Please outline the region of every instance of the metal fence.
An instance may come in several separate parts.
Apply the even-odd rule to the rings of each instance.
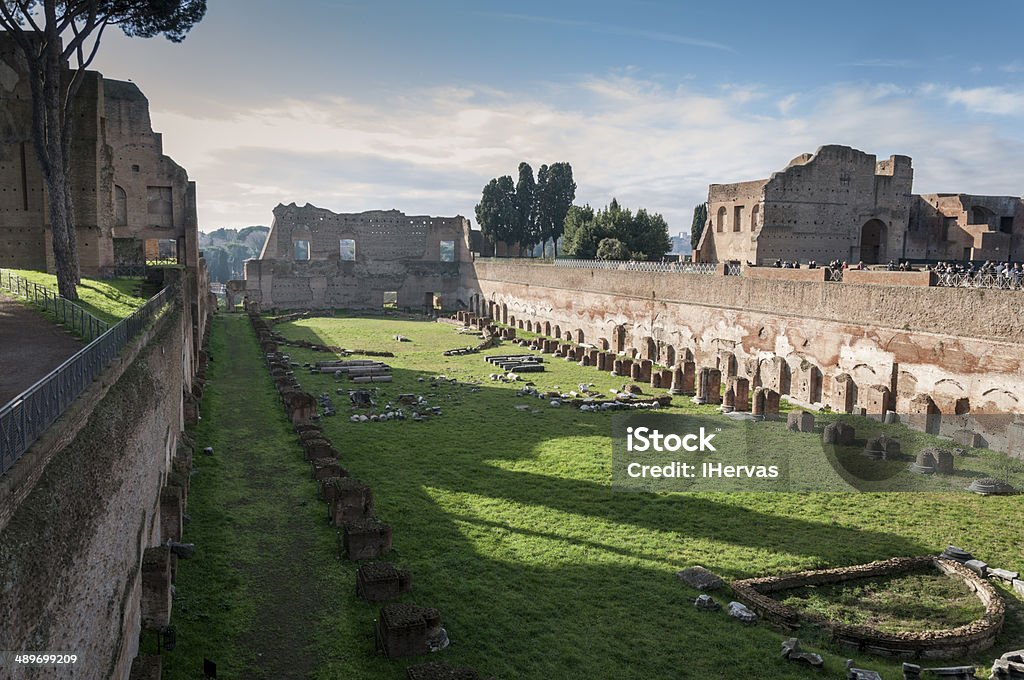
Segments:
[[[1024,276],[1019,272],[1008,275],[1002,273],[998,274],[989,272],[982,273],[954,272],[936,272],[936,287],[978,288],[1012,290],[1019,291],[1024,290]]]
[[[107,331],[110,325],[77,305],[45,287],[10,272],[0,271],[0,287],[15,295],[31,302],[45,311],[53,314],[59,322],[63,324],[87,341],[92,341]]]
[[[716,274],[718,266],[716,263],[691,263],[667,262],[593,260],[585,259],[558,259],[553,262],[556,267],[575,269],[595,269],[638,272],[692,273],[699,274]],[[738,275],[736,272],[731,275]]]
[[[119,322],[0,409],[0,475],[4,474],[32,445],[45,430],[51,426],[106,368],[138,333],[161,316],[177,294],[179,287],[175,285],[163,289],[132,314]]]

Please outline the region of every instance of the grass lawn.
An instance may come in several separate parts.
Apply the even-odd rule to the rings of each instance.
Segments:
[[[144,304],[147,299],[141,292],[143,280],[139,278],[91,279],[84,277],[78,287],[79,300],[75,303],[100,319],[112,324],[116,323],[129,315]],[[56,275],[32,270],[5,269],[5,271],[24,278],[32,282],[45,287],[57,293]]]
[[[985,607],[967,584],[960,580],[933,570],[924,570],[918,573],[903,574],[888,578],[864,580],[824,586],[800,588],[780,595],[778,599],[788,606],[809,611],[843,623],[866,626],[889,632],[937,630],[954,628],[971,623],[984,615]]]
[[[329,375],[298,374],[309,393],[331,393],[340,415],[322,421],[350,474],[373,487],[378,516],[394,529],[394,549],[387,559],[413,571],[412,603],[439,608],[453,644],[435,657],[502,678],[841,678],[847,656],[893,680],[900,678],[899,663],[862,656],[817,640],[807,648],[826,656],[825,674],[793,666],[777,657],[784,635],[763,624],[746,628],[721,613],[701,613],[691,605],[697,593],[675,579],[677,570],[698,563],[729,579],[796,570],[848,565],[900,555],[936,554],[952,542],[999,567],[1024,568],[1019,532],[1024,516],[1022,497],[979,497],[959,492],[895,493],[635,493],[612,491],[610,414],[548,407],[546,401],[515,397],[522,383],[505,385],[486,379],[494,369],[479,355],[444,357],[441,350],[474,344],[447,325],[420,321],[373,318],[313,318],[280,325],[286,337],[394,353],[394,383],[375,385],[374,400],[382,406],[406,391],[423,395],[444,414],[421,422],[351,423],[346,396],[335,393],[354,386]],[[198,647],[238,661],[219,677],[305,677],[244,670],[247,661],[266,669],[253,654],[291,644],[297,668],[321,679],[400,678],[408,661],[388,661],[373,653],[374,608],[354,598],[354,564],[338,560],[333,533],[287,424],[244,316],[221,316],[214,322],[211,375],[196,436],[198,446],[215,445],[219,454],[197,459],[185,539],[199,544],[198,558],[180,565],[174,619],[180,633],[168,678],[193,677]],[[785,434],[785,423],[760,423],[741,432],[754,451],[791,446],[803,462],[822,457],[818,434]],[[603,392],[624,382],[594,369],[548,357],[548,372],[523,376],[544,390],[592,383]],[[924,480],[906,472],[906,488],[963,488],[971,476],[991,475],[1000,466],[996,454],[981,452],[959,462],[965,478]],[[1003,650],[1024,646],[1024,625],[1018,600],[1006,593],[1011,609],[997,649],[963,661],[986,667]],[[663,413],[729,426],[716,411],[681,398]],[[323,353],[287,348],[295,362],[323,360]],[[915,450],[917,433],[907,432],[903,450]],[[522,348],[506,344],[489,352],[520,353]],[[442,374],[459,382],[429,381]]]

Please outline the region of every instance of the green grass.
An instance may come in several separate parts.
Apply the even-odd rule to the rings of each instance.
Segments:
[[[100,319],[113,324],[128,316],[145,303],[146,299],[141,292],[143,280],[139,278],[91,279],[83,277],[78,287],[79,300],[75,303]],[[58,291],[55,275],[32,270],[5,269],[5,271],[24,278],[32,282],[45,287],[54,292]]]
[[[312,318],[278,326],[288,336],[334,345],[393,351],[394,383],[376,385],[374,398],[381,406],[406,391],[424,395],[445,414],[422,422],[350,423],[347,398],[335,392],[352,386],[329,375],[298,374],[305,390],[331,393],[340,414],[323,422],[350,473],[373,487],[379,517],[394,527],[394,549],[387,559],[412,570],[414,591],[406,600],[439,609],[453,642],[438,658],[503,678],[810,678],[818,675],[776,658],[785,635],[762,624],[748,629],[720,613],[700,613],[691,604],[697,593],[675,579],[677,570],[699,563],[729,579],[789,571],[856,564],[894,556],[936,554],[948,543],[960,544],[994,565],[1017,569],[1024,565],[1016,529],[1024,519],[1021,497],[982,498],[962,493],[624,493],[611,490],[610,415],[549,406],[514,396],[521,384],[503,385],[486,379],[493,369],[480,355],[442,357],[441,350],[475,343],[447,325],[391,318]],[[354,598],[354,564],[337,561],[333,535],[272,388],[243,316],[219,317],[214,326],[214,362],[197,437],[199,447],[212,443],[225,453],[197,460],[186,539],[200,544],[200,557],[180,567],[176,619],[182,656],[197,642],[223,656],[246,657],[260,609],[312,590],[320,599],[304,615],[315,679],[400,678],[407,661],[388,662],[373,653],[372,630],[376,609]],[[584,381],[605,392],[624,381],[565,360],[550,359],[548,373],[524,375],[541,389],[572,389]],[[804,462],[823,457],[817,434],[787,434],[783,423],[760,423],[747,442],[767,456],[780,446],[793,447]],[[897,662],[870,658],[821,642],[812,648],[826,656],[826,677],[840,677],[847,656],[894,679],[901,677]],[[1021,647],[1024,631],[1019,606],[1012,606],[998,649]],[[667,413],[727,425],[714,409],[679,400]],[[303,564],[301,579],[261,581],[255,576],[274,562]],[[981,452],[961,463],[967,476],[999,466],[994,454]],[[962,487],[966,482],[907,476],[905,484]],[[296,362],[323,360],[323,353],[286,348]],[[291,544],[297,534],[310,534],[307,548],[298,553]],[[218,611],[217,599],[242,603],[230,612]],[[458,384],[429,382],[441,374],[458,379]],[[984,653],[969,661],[990,666],[991,656]],[[261,677],[238,670],[221,677]],[[395,333],[412,338],[411,344],[392,340]],[[521,351],[507,344],[491,352]],[[168,678],[191,677],[175,669]],[[198,609],[210,618],[192,621]],[[206,603],[194,609],[190,597]]]
[[[854,625],[867,626],[886,632],[919,631],[949,629],[968,624],[982,617],[985,609],[978,597],[963,581],[933,570],[880,579],[867,579],[826,586],[800,588],[775,596],[788,606],[808,611],[838,622]]]

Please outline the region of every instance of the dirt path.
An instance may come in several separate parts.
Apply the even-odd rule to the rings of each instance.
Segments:
[[[176,602],[179,645],[166,678],[193,678],[204,657],[217,661],[219,677],[276,680],[306,679],[318,668],[316,636],[330,610],[340,606],[341,591],[329,583],[338,570],[334,540],[299,445],[287,421],[246,316],[216,317],[212,336],[210,382],[202,403],[202,421],[195,431],[197,447],[214,446],[214,456],[195,456],[198,469],[188,498],[190,521],[185,539],[198,545],[196,558],[180,565]]]
[[[0,295],[0,406],[5,404],[48,373],[70,356],[82,348],[83,344],[58,324],[47,319],[39,312],[4,295]]]

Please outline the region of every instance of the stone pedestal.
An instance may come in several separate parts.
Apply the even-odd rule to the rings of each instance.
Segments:
[[[403,594],[410,592],[412,588],[411,575],[410,571],[406,569],[399,569],[389,562],[372,562],[361,565],[357,572],[356,587],[357,596],[364,600],[371,602],[379,602],[397,599]]]
[[[732,384],[735,395],[735,410],[741,412],[745,412],[750,410],[749,380],[745,378],[736,378]]]
[[[780,408],[780,394],[776,391],[768,388],[764,388],[765,406],[764,416],[768,418],[776,418],[779,416]]]
[[[694,401],[699,404],[706,404],[709,400],[710,373],[711,369],[707,367],[702,367],[698,377],[696,394]]]
[[[789,431],[806,433],[814,431],[815,421],[814,415],[805,411],[796,411],[788,414],[787,423],[787,427]]]
[[[184,510],[183,505],[183,492],[181,488],[176,486],[166,486],[161,490],[160,501],[161,542],[165,543],[169,540],[181,542]]]
[[[730,386],[726,390],[723,400],[722,409],[725,413],[733,412],[735,409],[735,393],[734,388]]]
[[[134,658],[130,671],[129,680],[161,680],[162,676],[162,663],[160,655],[140,655]]]
[[[440,614],[437,609],[422,607],[409,603],[384,605],[381,610],[377,623],[377,640],[380,648],[388,658],[399,658],[426,654],[446,643],[446,635],[443,631]]]
[[[645,382],[649,383],[651,379],[653,367],[653,362],[649,359],[645,359],[640,362],[640,373],[636,379],[641,382]]]
[[[758,387],[754,389],[752,400],[752,409],[751,413],[754,418],[762,421],[765,417],[766,400],[765,395],[766,388]]]
[[[853,444],[855,440],[855,431],[853,427],[843,422],[836,422],[828,425],[824,428],[823,435],[823,443],[827,445],[833,445],[848,446]]]
[[[370,487],[355,479],[348,477],[326,479],[322,486],[323,495],[329,506],[329,517],[334,526],[341,527],[353,521],[372,516],[374,508],[373,496]]]
[[[682,368],[678,366],[672,370],[672,374],[670,388],[670,393],[674,395],[679,395],[683,394],[683,381],[684,373]]]
[[[682,394],[690,395],[695,393],[696,371],[695,366],[695,362],[691,361],[687,361],[683,363]]]
[[[143,553],[141,576],[141,616],[143,625],[148,628],[162,628],[169,624],[171,612],[171,549],[166,545],[146,549]]]
[[[722,371],[716,368],[710,368],[708,374],[707,403],[717,405],[722,404]]]
[[[641,363],[633,362],[630,366],[630,375],[631,379],[638,382],[641,381],[642,369]]]
[[[342,533],[344,554],[350,561],[357,561],[377,558],[390,551],[392,544],[392,530],[390,526],[373,517],[356,520],[345,525]]]

